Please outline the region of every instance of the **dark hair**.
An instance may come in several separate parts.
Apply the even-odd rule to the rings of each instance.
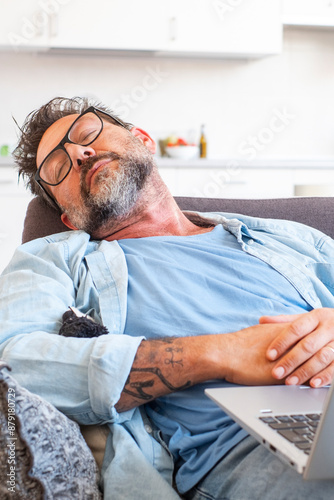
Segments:
[[[46,130],[57,120],[65,116],[73,114],[79,114],[86,110],[89,106],[93,106],[102,110],[109,114],[114,114],[108,107],[101,103],[92,100],[88,98],[76,97],[72,98],[56,97],[27,116],[23,125],[20,129],[21,133],[18,144],[13,153],[14,158],[18,168],[19,177],[23,177],[26,185],[34,195],[41,195],[50,205],[50,200],[34,179],[37,169],[36,157],[38,147],[42,137]],[[132,128],[132,124],[124,122],[117,117],[124,125],[128,130]]]

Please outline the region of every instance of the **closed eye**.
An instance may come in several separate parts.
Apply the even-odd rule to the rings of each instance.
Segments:
[[[68,159],[61,162],[60,162],[56,165],[55,166],[55,182],[60,182],[67,172],[69,167],[69,163]]]
[[[90,131],[85,131],[82,133],[81,133],[79,138],[78,139],[77,143],[80,144],[84,145],[89,143],[93,141],[97,135],[97,130],[95,129]]]

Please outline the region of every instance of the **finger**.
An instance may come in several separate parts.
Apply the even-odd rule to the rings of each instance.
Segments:
[[[286,383],[293,385],[301,384],[313,377],[332,362],[334,359],[334,352],[328,345],[330,338],[325,331],[323,334],[319,328],[316,333],[309,336],[301,341],[285,356],[278,363],[273,369],[272,373],[274,377],[279,379],[286,378]]]
[[[304,337],[308,335],[318,327],[319,321],[317,314],[311,314],[315,311],[311,311],[313,312],[297,315],[297,319],[291,322],[282,333],[278,335],[268,347],[266,355],[269,360],[275,360],[283,355]]]
[[[310,385],[315,388],[320,387],[321,387],[332,384],[332,383],[334,379],[334,362],[332,362],[327,368],[319,373],[314,377],[310,380]]]
[[[287,385],[295,385],[302,384],[309,381],[313,387],[319,387],[325,385],[330,384],[333,379],[334,373],[334,348],[329,345],[322,348],[319,352],[291,375],[285,381]]]
[[[299,314],[297,315],[284,315],[266,316],[262,316],[258,319],[260,324],[274,323],[285,323],[294,321],[300,316],[302,316]]]
[[[285,354],[274,367],[272,372],[274,377],[280,379],[287,377],[304,364],[308,360],[314,356],[332,341],[331,330],[324,326],[322,327],[318,327],[315,331],[301,339],[298,343]],[[312,376],[317,372],[313,372],[310,376]]]

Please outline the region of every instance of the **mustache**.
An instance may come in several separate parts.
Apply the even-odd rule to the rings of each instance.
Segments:
[[[81,165],[81,174],[82,178],[84,178],[88,172],[97,162],[105,159],[109,159],[110,161],[115,160],[120,160],[121,156],[113,152],[106,152],[108,153],[103,153],[99,155],[88,157]]]

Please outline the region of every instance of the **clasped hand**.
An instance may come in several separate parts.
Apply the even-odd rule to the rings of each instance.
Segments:
[[[282,326],[281,332],[272,340],[266,351],[266,357],[268,361],[275,362],[271,372],[274,379],[282,381],[289,385],[296,385],[308,382],[312,387],[320,387],[331,383],[334,377],[334,309],[323,308],[313,310],[307,313],[296,315],[262,316],[259,321],[261,325],[278,324]]]

